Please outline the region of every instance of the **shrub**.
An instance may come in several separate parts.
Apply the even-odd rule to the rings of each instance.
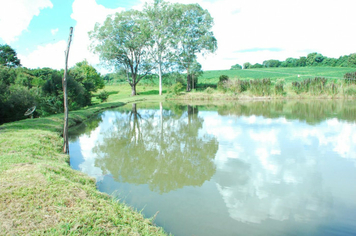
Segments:
[[[305,79],[301,82],[292,82],[292,87],[294,91],[298,94],[303,93],[301,92],[310,93],[316,95],[316,94],[320,94],[325,91],[327,80],[326,78],[318,77],[313,78],[315,79],[307,78],[309,79]]]
[[[230,78],[226,75],[221,75],[219,78],[219,82],[222,82],[230,80],[228,79]]]
[[[348,96],[356,96],[356,87],[354,86],[350,86],[346,88],[344,92],[345,95]]]
[[[275,85],[275,95],[283,95],[284,93],[284,86],[285,82],[284,79],[281,79],[277,80],[277,81]]]
[[[210,87],[209,87],[205,89],[205,92],[208,94],[212,94],[214,91],[214,89]]]
[[[226,88],[225,83],[229,81],[229,77],[226,75],[222,75],[219,77],[219,81],[217,85],[218,90],[223,91],[221,92],[225,92],[227,91]]]
[[[265,96],[270,95],[270,91],[271,81],[269,78],[266,78],[262,79],[258,79],[250,80],[249,82],[250,86],[250,90],[254,95]]]
[[[103,102],[107,101],[108,97],[109,97],[109,93],[107,91],[103,90],[104,91],[100,92],[99,96],[98,94],[98,100],[99,98],[101,102]]]
[[[179,82],[175,84],[170,87],[170,93],[173,93],[174,95],[178,95],[183,88],[183,87],[182,83]]]
[[[352,84],[356,84],[356,72],[352,72],[354,73],[346,73],[344,76],[344,80],[345,84],[349,85]]]
[[[331,84],[328,84],[327,88],[326,88],[328,93],[332,95],[333,95],[337,94],[339,89],[337,84],[333,82],[329,83]]]

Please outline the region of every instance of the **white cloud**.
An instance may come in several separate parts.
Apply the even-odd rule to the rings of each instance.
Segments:
[[[64,52],[67,46],[67,42],[63,40],[56,43],[51,43],[44,46],[39,46],[33,51],[29,55],[25,56],[18,53],[22,65],[29,68],[45,67],[49,67],[55,69],[64,69],[65,59]],[[71,62],[71,50],[69,53],[69,62]]]
[[[73,36],[72,51],[72,55],[73,65],[77,62],[87,59],[90,64],[95,65],[99,63],[99,57],[90,52],[89,48],[90,42],[88,32],[94,29],[95,22],[103,23],[106,18],[109,14],[114,14],[115,12],[119,12],[125,10],[124,8],[108,9],[101,5],[99,5],[93,0],[75,0],[72,5],[73,9],[73,12],[71,16],[72,19],[76,20],[77,23],[74,27]]]
[[[56,29],[52,29],[51,32],[52,35],[55,35],[58,31],[59,29],[57,27]]]
[[[336,2],[328,0],[303,0],[297,1],[273,0],[269,1],[261,0],[221,0],[217,1],[205,0],[167,0],[171,2],[178,2],[186,4],[197,3],[210,12],[214,19],[213,31],[218,41],[218,50],[213,54],[209,54],[205,57],[199,56],[199,60],[204,70],[228,69],[237,62],[241,65],[245,62],[260,63],[268,59],[275,59],[284,60],[288,57],[299,57],[315,51],[329,57],[337,57],[356,52],[356,45],[354,41],[356,34],[351,29],[356,28],[356,21],[352,18],[356,4],[355,0],[341,0]],[[72,17],[76,22],[71,49],[70,61],[73,66],[76,62],[86,59],[93,65],[99,64],[98,56],[92,54],[88,49],[89,43],[88,31],[93,30],[95,22],[103,22],[108,14],[125,10],[124,8],[108,9],[101,5],[97,4],[95,0],[74,0]],[[0,37],[7,42],[13,41],[28,25],[34,15],[38,15],[40,10],[46,7],[52,7],[52,3],[48,0],[14,0],[6,2],[5,7],[0,8]],[[141,0],[134,8],[141,9],[145,0]],[[43,67],[40,63],[35,67]]]
[[[261,63],[265,60],[270,59],[284,60],[289,57],[295,57],[306,56],[309,52],[316,51],[328,57],[335,57],[356,52],[356,45],[353,39],[356,35],[351,29],[356,28],[356,23],[353,19],[353,11],[356,6],[356,2],[352,0],[331,1],[319,0],[304,0],[296,1],[274,0],[269,1],[261,0],[221,0],[217,1],[201,0],[196,0],[202,7],[208,10],[213,17],[215,24],[212,30],[218,41],[218,49],[216,53],[205,58],[200,57],[200,61],[203,65],[203,70],[228,69],[236,63],[243,64],[244,62]],[[190,0],[172,0],[170,2],[194,3]]]
[[[94,29],[95,22],[103,22],[109,14],[113,14],[116,12],[124,10],[124,8],[108,9],[101,5],[99,5],[93,0],[75,0],[72,5],[73,11],[71,18],[76,20],[76,24],[73,28],[73,35],[69,55],[68,66],[72,68],[76,63],[87,59],[90,64],[95,65],[99,63],[99,57],[90,52],[89,48],[90,42],[88,32]],[[67,46],[67,39],[66,39],[54,44],[50,43],[43,46],[38,46],[36,50],[32,52],[27,56],[19,55],[22,65],[30,68],[45,67],[50,67],[56,69],[60,69],[64,67],[64,52]],[[54,35],[59,29],[55,29],[50,31]]]
[[[52,8],[53,6],[50,0],[30,0],[32,1],[24,0],[12,0],[10,1],[2,1],[0,9],[0,36],[6,43],[10,43],[16,40],[16,37],[20,35],[29,26],[30,22],[34,16],[39,16],[40,10],[48,7]]]

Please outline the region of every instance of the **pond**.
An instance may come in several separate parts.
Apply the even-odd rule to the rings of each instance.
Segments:
[[[98,189],[116,197],[140,211],[147,217],[155,217],[154,223],[175,235],[356,235],[356,101],[301,101],[252,101],[217,104],[137,103],[106,111],[70,132],[70,162],[72,167],[96,178]]]

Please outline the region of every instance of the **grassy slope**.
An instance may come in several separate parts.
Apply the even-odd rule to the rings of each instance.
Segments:
[[[163,230],[153,225],[151,220],[144,218],[141,214],[101,193],[96,190],[95,180],[78,171],[72,170],[68,163],[69,159],[67,155],[61,154],[62,140],[60,134],[63,123],[63,115],[61,114],[43,118],[31,119],[5,124],[0,127],[0,235],[22,235],[26,234],[37,235],[49,234],[60,235],[108,235],[166,235]],[[143,96],[131,98],[126,94],[117,94],[117,88],[113,87],[109,89],[112,95],[108,103],[98,104],[83,110],[71,112],[69,122],[71,126],[107,108],[118,106],[130,101],[147,99]],[[120,97],[120,101],[112,102]],[[158,99],[157,95],[152,97]]]
[[[350,72],[355,72],[356,68],[334,67],[297,67],[295,68],[264,68],[258,69],[236,70],[225,70],[205,71],[203,75],[199,80],[199,83],[217,83],[220,75],[228,75],[232,79],[254,79],[269,78],[273,80],[284,78],[286,82],[297,81],[302,79],[320,77],[335,79],[337,78],[342,79],[345,73]]]

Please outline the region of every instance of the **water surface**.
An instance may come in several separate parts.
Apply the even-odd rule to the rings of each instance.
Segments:
[[[315,101],[265,102],[244,102],[219,105],[210,104],[200,105],[192,105],[167,103],[161,104],[130,104],[119,109],[104,112],[72,132],[70,139],[71,166],[96,178],[99,190],[118,197],[123,201],[144,213],[146,217],[155,217],[155,223],[175,235],[356,235],[356,103],[351,101]]]

